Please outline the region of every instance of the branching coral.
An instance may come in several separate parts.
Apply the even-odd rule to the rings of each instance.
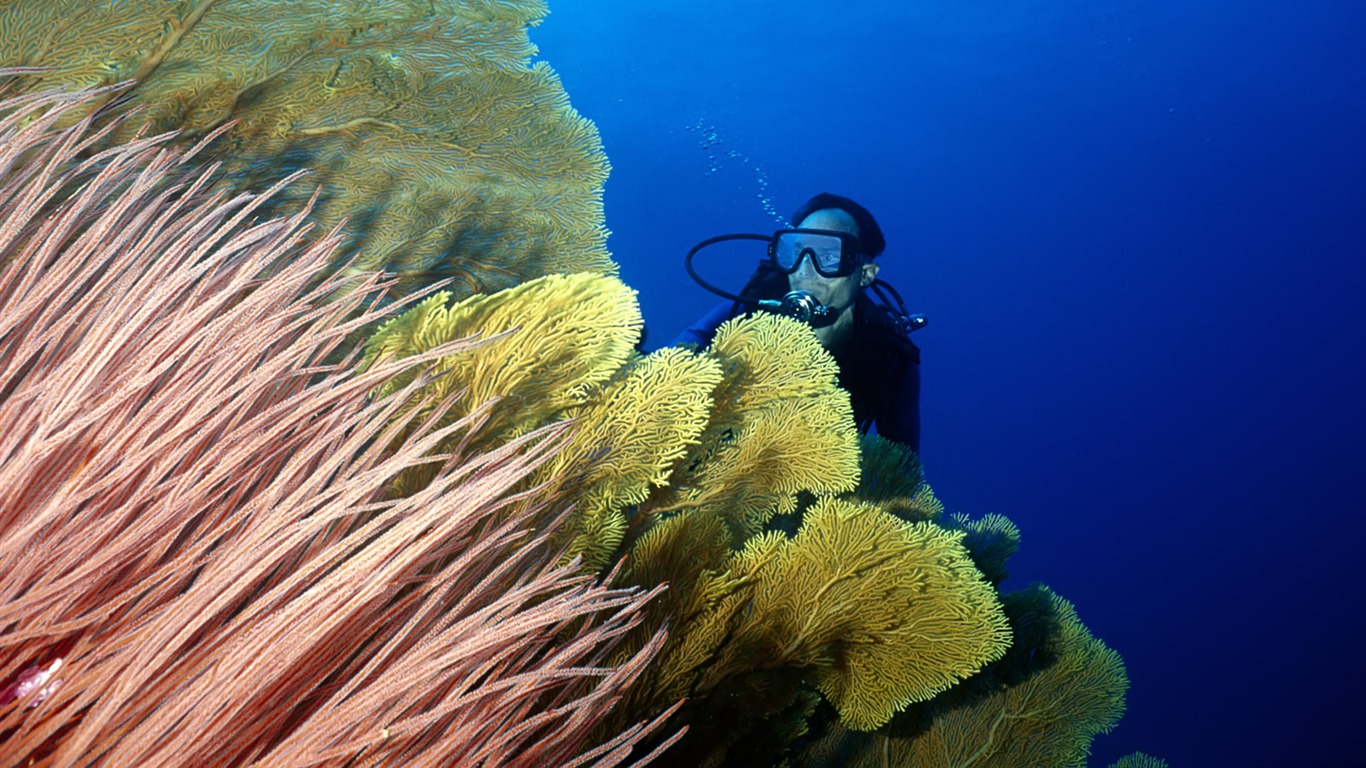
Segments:
[[[802,527],[791,541],[774,533],[749,543],[736,570],[741,574],[770,559],[772,572],[757,581],[749,625],[760,627],[764,643],[778,642],[774,658],[816,668],[811,680],[841,712],[841,721],[856,729],[875,728],[908,703],[927,699],[1004,654],[1011,637],[994,592],[981,578],[955,535],[928,523],[907,524],[875,508],[826,499],[807,511]]]
[[[608,168],[595,127],[572,110],[555,74],[543,63],[527,65],[535,50],[525,32],[547,13],[540,0],[206,0],[172,3],[161,0],[17,0],[0,4],[0,66],[45,67],[22,78],[23,87],[91,87],[135,80],[123,93],[101,97],[119,111],[136,106],[155,132],[181,129],[189,139],[231,124],[213,148],[227,162],[227,175],[240,189],[259,188],[306,166],[324,189],[313,208],[315,220],[330,228],[346,221],[344,256],[357,255],[357,269],[383,269],[401,275],[396,288],[402,296],[449,277],[458,296],[503,289],[544,274],[581,271],[615,272],[606,252],[600,197]],[[298,209],[309,197],[308,190],[291,187],[271,202],[276,210]],[[125,140],[138,128],[131,123],[115,132]]]
[[[0,409],[0,718],[0,750],[6,765],[554,765],[620,763],[646,731],[634,726],[587,751],[583,741],[656,648],[657,637],[619,667],[604,664],[614,642],[633,627],[648,592],[606,589],[593,578],[560,568],[545,544],[564,518],[512,489],[564,442],[564,425],[550,425],[488,450],[467,450],[483,411],[443,426],[431,421],[398,438],[414,387],[373,399],[376,388],[470,345],[459,340],[402,361],[380,361],[364,372],[324,363],[353,328],[381,317],[365,306],[384,285],[375,277],[330,278],[325,269],[340,236],[304,243],[305,215],[249,223],[267,198],[204,196],[209,177],[177,173],[186,156],[162,137],[116,146],[91,158],[83,125],[53,133],[91,98],[40,93],[0,105]],[[388,502],[381,493],[389,479],[423,461],[441,445],[456,445],[426,487]]]

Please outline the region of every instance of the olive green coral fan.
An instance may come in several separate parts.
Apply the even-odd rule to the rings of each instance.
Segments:
[[[937,520],[943,512],[943,506],[927,483],[917,454],[909,447],[876,435],[865,435],[862,442],[862,460],[859,484],[850,497],[861,502],[876,503],[886,511],[909,521]]]
[[[606,250],[600,193],[608,168],[595,127],[573,111],[555,74],[545,63],[528,64],[535,51],[526,34],[547,12],[539,0],[120,0],[19,0],[0,4],[0,65],[49,68],[20,78],[21,87],[94,86],[136,80],[111,107],[136,107],[155,132],[180,129],[186,141],[232,123],[215,145],[234,184],[242,188],[271,183],[299,168],[310,168],[309,183],[322,185],[313,216],[328,227],[347,221],[348,250],[358,269],[384,269],[402,276],[396,290],[403,295],[444,278],[458,296],[502,289],[544,274],[581,271],[614,272]],[[285,208],[299,205],[311,195],[305,184],[286,192]],[[131,122],[114,133],[124,138],[137,127]]]

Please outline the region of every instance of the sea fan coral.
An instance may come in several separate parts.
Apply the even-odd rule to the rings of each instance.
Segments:
[[[1002,597],[1017,640],[1005,657],[975,678],[906,713],[889,726],[872,734],[851,734],[836,724],[820,741],[811,744],[797,764],[814,768],[869,768],[891,764],[921,766],[925,768],[1032,768],[1036,766],[1083,767],[1093,737],[1111,729],[1124,711],[1123,697],[1129,683],[1118,655],[1088,633],[1071,604],[1044,587],[1038,586]]]
[[[608,277],[546,277],[512,290],[449,305],[436,296],[387,325],[367,345],[371,353],[418,354],[445,340],[481,334],[510,351],[433,364],[426,387],[436,395],[468,391],[471,404],[490,402],[489,423],[513,435],[570,415],[577,421],[571,443],[540,470],[541,489],[560,488],[579,503],[570,548],[600,565],[618,561],[616,583],[669,587],[619,651],[623,662],[668,626],[672,636],[627,695],[605,732],[687,700],[681,712],[692,731],[664,758],[678,765],[774,759],[802,732],[819,688],[854,727],[874,728],[910,702],[925,700],[1001,655],[1010,638],[999,604],[964,549],[961,534],[924,521],[911,523],[877,508],[828,498],[859,485],[859,442],[847,396],[837,385],[834,363],[806,327],[789,319],[764,314],[734,320],[718,331],[716,344],[699,354],[674,348],[644,358],[613,350],[634,338],[636,310],[627,290]],[[914,483],[893,475],[917,468],[913,458],[884,452],[864,475],[924,518],[937,514],[938,506],[915,472]],[[805,517],[792,539],[764,529],[776,514],[801,511]]]
[[[714,394],[714,412],[689,459],[679,463],[667,489],[652,496],[641,508],[643,520],[684,509],[718,516],[727,522],[732,545],[738,549],[778,514],[795,510],[800,492],[827,493],[853,490],[859,475],[859,439],[855,429],[848,394],[837,386],[837,367],[807,327],[788,318],[761,314],[738,318],[721,325],[707,354],[718,361],[724,375]]]
[[[1169,763],[1162,759],[1140,752],[1136,752],[1125,756],[1111,764],[1110,768],[1170,768]]]
[[[256,219],[268,196],[204,196],[213,177],[193,170],[167,136],[146,137],[98,151],[87,120],[58,131],[102,95],[39,92],[0,103],[0,496],[0,693],[0,751],[6,765],[610,765],[622,762],[648,727],[630,727],[590,748],[584,740],[658,646],[658,637],[619,667],[604,663],[616,639],[635,624],[648,591],[606,589],[594,577],[558,567],[546,541],[563,519],[552,497],[509,492],[564,442],[564,425],[553,424],[483,451],[467,447],[485,411],[443,425],[429,419],[400,436],[398,414],[412,411],[415,385],[377,399],[373,392],[419,365],[476,347],[458,340],[405,360],[379,359],[363,372],[326,362],[355,328],[382,318],[373,301],[385,284],[376,276],[327,276],[340,233],[305,243],[306,211],[286,219]],[[440,467],[419,493],[387,500],[384,487],[396,475],[424,461]]]
[[[397,290],[405,296],[446,278],[460,297],[503,289],[545,274],[581,271],[616,272],[606,252],[601,197],[608,167],[595,126],[572,110],[558,78],[545,62],[530,63],[535,50],[526,31],[548,12],[541,0],[197,0],[182,2],[159,0],[10,0],[0,4],[0,66],[43,67],[43,71],[26,73],[20,85],[25,88],[125,86],[100,98],[111,107],[140,109],[138,120],[117,128],[115,136],[129,138],[145,120],[154,132],[178,130],[189,140],[227,126],[212,150],[228,163],[223,179],[241,190],[265,186],[303,166],[322,190],[312,207],[314,220],[329,228],[346,223],[342,254],[360,269],[383,269],[398,275]],[[290,187],[269,203],[277,210],[293,212],[309,200],[309,190]]]

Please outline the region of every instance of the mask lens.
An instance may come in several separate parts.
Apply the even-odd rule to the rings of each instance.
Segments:
[[[773,257],[776,266],[789,273],[797,269],[802,258],[809,257],[818,274],[828,277],[842,276],[848,272],[843,268],[844,262],[843,242],[838,236],[808,232],[792,231],[779,233],[774,246]]]

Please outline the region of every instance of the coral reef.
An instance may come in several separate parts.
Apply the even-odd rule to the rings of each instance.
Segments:
[[[473,450],[486,409],[396,433],[403,413],[449,408],[456,400],[423,401],[413,385],[376,398],[376,389],[478,344],[459,340],[403,360],[377,359],[365,370],[325,363],[356,327],[384,318],[372,301],[384,284],[377,275],[328,275],[339,233],[305,243],[307,211],[284,220],[260,217],[266,195],[206,195],[212,178],[191,168],[169,137],[144,138],[91,155],[87,96],[36,92],[0,103],[0,427],[0,716],[0,764],[19,766],[134,765],[617,765],[651,729],[634,724],[602,739],[601,720],[659,646],[658,636],[615,666],[605,661],[638,620],[649,591],[606,588],[597,578],[560,567],[545,543],[564,525],[565,504],[512,492],[565,443],[565,425],[548,424],[486,450]],[[430,458],[440,444],[440,467],[419,492],[386,500],[388,481]]]
[[[617,585],[669,586],[619,653],[635,653],[667,626],[670,633],[656,660],[630,689],[604,733],[688,699],[679,717],[691,731],[661,759],[672,764],[710,764],[779,754],[804,728],[819,691],[853,728],[876,728],[912,702],[925,701],[1003,655],[1011,635],[995,592],[976,567],[963,543],[968,533],[931,523],[941,507],[918,477],[915,459],[885,442],[875,449],[862,488],[906,516],[900,517],[875,504],[836,499],[860,489],[860,442],[832,360],[804,325],[765,314],[737,319],[720,328],[712,348],[700,353],[671,348],[648,356],[597,353],[633,340],[637,324],[585,297],[609,295],[634,312],[631,294],[609,277],[545,277],[496,296],[476,296],[447,308],[436,296],[387,325],[369,343],[371,353],[420,354],[431,345],[459,338],[491,338],[487,363],[483,346],[433,364],[424,388],[437,397],[466,392],[454,415],[488,407],[489,432],[502,438],[572,415],[576,434],[537,480],[581,502],[564,553],[613,570]],[[768,528],[779,516],[800,513],[801,522],[792,537]],[[581,339],[590,339],[581,367],[564,363]],[[918,478],[908,485],[899,477],[906,468]],[[506,354],[492,349],[500,343],[517,352]]]
[[[21,88],[126,85],[101,97],[100,120],[137,108],[138,120],[116,128],[113,137],[125,141],[146,122],[153,132],[180,130],[187,142],[227,126],[210,150],[226,164],[224,176],[239,190],[266,187],[300,168],[310,169],[309,184],[321,185],[312,218],[327,228],[346,222],[337,260],[361,270],[384,269],[399,275],[396,292],[406,296],[446,278],[458,296],[507,288],[543,274],[585,271],[615,273],[606,252],[600,193],[608,168],[595,127],[573,111],[555,74],[545,63],[528,64],[535,51],[525,32],[547,13],[540,0],[230,0],[90,2],[86,0],[16,0],[0,4],[0,67],[43,67],[20,76]],[[311,198],[311,188],[296,184],[272,198],[268,210],[292,213]]]
[[[39,110],[6,107],[0,288],[0,414],[0,567],[16,575],[0,591],[0,737],[15,760],[46,764],[611,764],[667,747],[659,761],[679,765],[968,765],[1081,765],[1091,739],[1118,719],[1126,681],[1118,657],[1088,635],[1069,604],[1042,588],[998,595],[1021,533],[1006,517],[946,515],[910,450],[858,435],[832,360],[805,326],[767,315],[727,323],[707,350],[634,351],[642,327],[632,291],[610,275],[599,195],[608,168],[592,125],[575,114],[525,34],[547,11],[538,0],[229,0],[17,1],[0,5],[0,64]],[[218,176],[165,177],[184,157],[177,144],[223,164]],[[88,164],[44,178],[31,159],[58,148]],[[52,85],[104,87],[84,100],[47,95]],[[299,240],[306,220],[332,232],[314,247]],[[358,354],[346,340],[388,318]],[[414,305],[399,317],[378,309],[396,296]],[[84,119],[95,133],[45,134]],[[277,184],[307,168],[307,184]]]

